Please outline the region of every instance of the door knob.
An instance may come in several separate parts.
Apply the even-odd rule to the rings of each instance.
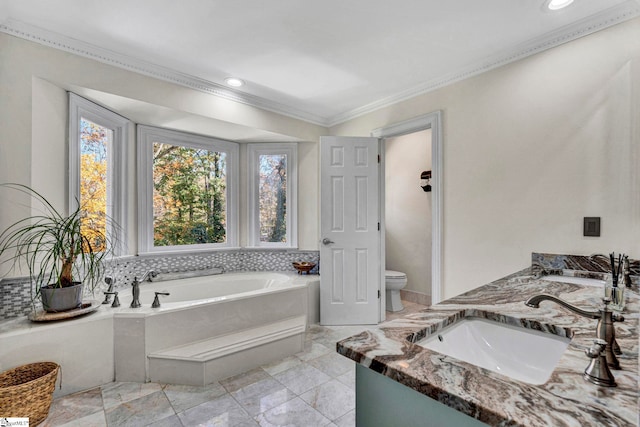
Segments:
[[[328,245],[334,243],[333,241],[327,238],[324,238],[322,241],[322,242],[324,245]]]

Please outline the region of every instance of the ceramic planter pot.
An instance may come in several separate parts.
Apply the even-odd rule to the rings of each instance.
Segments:
[[[54,285],[50,285],[42,287],[40,289],[41,298],[44,310],[47,312],[61,312],[71,310],[80,307],[82,303],[83,287],[82,283],[78,282],[74,282],[74,285],[69,287],[58,287]]]

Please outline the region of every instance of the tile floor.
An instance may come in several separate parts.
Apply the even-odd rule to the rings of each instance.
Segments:
[[[41,425],[46,427],[157,426],[178,427],[201,426],[355,426],[355,363],[335,352],[335,343],[368,327],[364,326],[329,326],[311,325],[307,332],[304,352],[203,387],[150,383],[116,382],[54,400],[48,419]],[[397,313],[387,313],[387,321],[425,308],[421,305],[404,301],[405,310]]]

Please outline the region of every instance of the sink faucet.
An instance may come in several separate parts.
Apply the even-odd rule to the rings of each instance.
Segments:
[[[596,330],[596,337],[605,341],[606,345],[604,352],[608,366],[614,369],[621,369],[616,354],[622,354],[615,338],[615,331],[613,322],[620,322],[624,321],[624,317],[609,310],[608,305],[611,301],[609,298],[603,298],[604,306],[596,311],[584,310],[554,296],[546,294],[539,294],[528,299],[525,303],[528,307],[539,308],[539,303],[546,300],[554,302],[581,316],[592,319],[598,319]]]
[[[133,299],[130,305],[131,308],[138,308],[142,306],[139,300],[140,291],[139,288],[140,283],[144,282],[144,281],[157,276],[157,272],[153,270],[150,270],[146,273],[145,273],[140,281],[138,279],[135,275],[132,284],[132,289]]]

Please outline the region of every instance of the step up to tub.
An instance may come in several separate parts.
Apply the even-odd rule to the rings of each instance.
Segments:
[[[161,350],[148,355],[149,369],[149,380],[153,382],[202,386],[246,371],[303,350],[306,325],[306,316],[298,316],[258,327]]]

